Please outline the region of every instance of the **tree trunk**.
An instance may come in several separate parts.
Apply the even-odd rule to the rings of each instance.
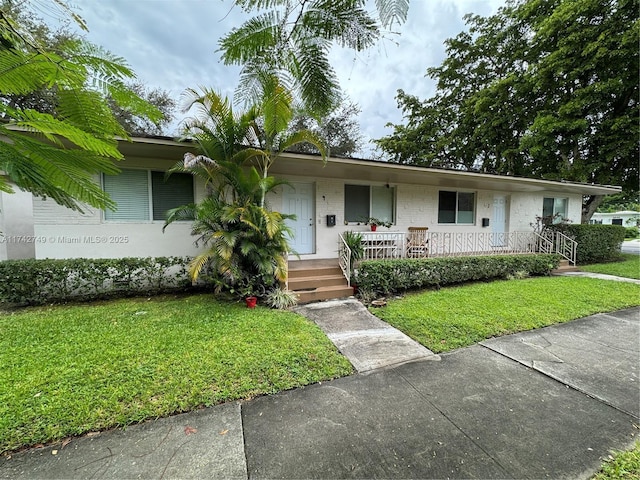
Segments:
[[[584,224],[588,224],[592,216],[600,205],[604,199],[605,195],[592,195],[588,196],[585,196],[583,201],[581,223]]]

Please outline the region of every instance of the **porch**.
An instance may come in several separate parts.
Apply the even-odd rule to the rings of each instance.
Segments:
[[[429,232],[427,227],[410,227],[407,231],[359,232],[362,237],[361,242],[364,254],[363,260],[382,260],[393,259],[483,255],[499,255],[541,253],[557,253],[561,255],[564,263],[575,266],[577,243],[562,233],[549,230],[540,233],[533,231],[524,231],[503,233],[487,232],[462,233],[458,232]],[[351,260],[351,250],[347,244],[343,235],[338,234],[338,259],[299,260],[289,262],[289,273],[288,288],[298,294],[299,303],[304,303],[333,298],[347,297],[353,294],[350,284]]]
[[[495,232],[429,232],[428,227],[409,227],[406,233],[401,231],[375,232],[359,232],[362,237],[363,260],[380,260],[404,258],[416,258],[481,255],[500,255],[538,253],[558,253],[568,265],[576,266],[577,242],[560,232],[548,229],[541,232],[533,231],[518,231],[501,233]],[[351,250],[341,233],[338,242],[338,260],[342,271],[348,281],[351,268]]]

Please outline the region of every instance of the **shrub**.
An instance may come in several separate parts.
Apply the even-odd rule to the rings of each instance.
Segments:
[[[188,289],[192,284],[187,273],[187,266],[190,259],[185,257],[159,257],[153,258],[85,259],[42,259],[8,260],[0,262],[0,304],[11,305],[30,305],[60,302],[71,300],[88,300],[118,296],[126,296],[184,290]]]
[[[524,255],[449,257],[417,259],[376,260],[362,262],[360,268],[358,276],[358,286],[361,290],[386,295],[412,289],[441,286],[472,281],[485,280],[520,275],[524,272],[530,275],[545,275],[558,266],[560,256],[553,254],[533,254]]]
[[[278,309],[284,309],[292,307],[296,305],[298,300],[296,293],[288,290],[286,290],[281,287],[275,287],[267,293],[265,297],[265,301],[270,307]]]
[[[621,245],[624,240],[626,231],[625,227],[617,225],[589,224],[574,224],[564,226],[563,231],[578,243],[576,262],[579,264],[603,262],[615,260],[620,256],[621,250]]]
[[[625,238],[629,238],[634,239],[640,236],[640,229],[637,227],[626,227],[625,230]]]

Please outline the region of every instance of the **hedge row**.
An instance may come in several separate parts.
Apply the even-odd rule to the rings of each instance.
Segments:
[[[572,238],[578,243],[576,264],[582,264],[603,262],[615,260],[620,256],[621,245],[625,238],[626,228],[618,225],[590,224],[570,224],[561,227],[562,231]]]
[[[360,290],[385,295],[408,290],[429,287],[437,287],[465,282],[502,278],[522,272],[532,275],[546,275],[559,265],[560,256],[553,254],[533,254],[529,255],[450,257],[419,259],[376,260],[362,262],[359,267],[356,282]]]
[[[17,305],[31,305],[52,303],[73,300],[89,300],[109,297],[138,295],[185,290],[192,286],[187,269],[190,259],[186,257],[158,257],[153,258],[85,259],[43,259],[9,260],[0,262],[0,304]]]

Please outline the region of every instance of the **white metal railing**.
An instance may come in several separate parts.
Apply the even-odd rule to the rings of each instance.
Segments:
[[[560,232],[548,229],[538,234],[536,233],[538,240],[538,251],[544,253],[557,253],[574,265],[576,264],[577,250],[577,242],[568,236]]]
[[[339,234],[338,247],[338,257],[339,265],[348,283],[348,286],[350,286],[351,258],[351,250],[343,238],[342,234]]]
[[[501,233],[491,232],[420,232],[419,248],[407,239],[405,232],[391,231],[387,232],[361,232],[364,252],[363,260],[379,259],[412,258],[475,255],[490,255],[528,253],[558,253],[575,265],[577,246],[577,242],[562,233],[549,231],[539,234],[533,231],[517,231]],[[346,278],[349,278],[350,266],[350,250],[341,234],[339,240],[339,264]]]
[[[431,232],[427,234],[429,256],[485,255],[519,253],[530,253],[535,251],[536,244],[533,232],[520,232],[516,231],[506,233],[484,232]]]
[[[404,258],[405,254],[406,238],[405,232],[395,231],[390,231],[386,232],[361,232],[364,253],[363,260],[378,259]]]

